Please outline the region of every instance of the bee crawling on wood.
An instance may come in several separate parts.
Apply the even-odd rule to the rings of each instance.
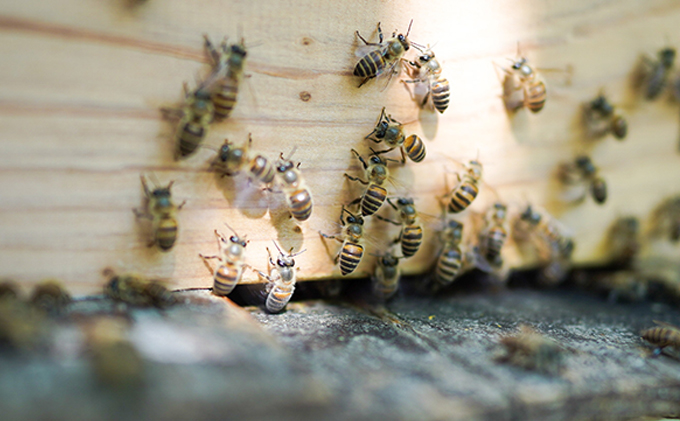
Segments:
[[[219,255],[206,256],[198,254],[213,274],[213,286],[212,290],[214,295],[221,296],[229,295],[240,281],[244,270],[250,266],[245,263],[245,249],[248,243],[245,237],[240,237],[235,230],[225,223],[229,229],[234,233],[228,240],[215,229],[215,235],[218,243]],[[208,263],[208,259],[218,259],[220,262],[213,270]]]
[[[663,352],[664,348],[670,347],[676,349],[674,350],[680,352],[680,328],[678,327],[664,322],[654,321],[658,326],[643,330],[640,334],[644,340],[645,340],[656,347],[653,353],[654,356],[658,356]]]
[[[566,185],[570,185],[578,187],[580,190],[574,201],[579,202],[583,200],[585,196],[585,189],[580,189],[585,184],[589,184],[589,190],[591,195],[597,204],[603,204],[607,198],[607,185],[604,179],[599,175],[599,171],[592,161],[590,157],[583,155],[577,157],[573,163],[563,164],[560,168],[559,176],[562,182]]]
[[[450,85],[448,80],[442,76],[442,68],[434,53],[429,46],[425,50],[413,42],[413,46],[420,51],[421,55],[418,56],[417,61],[407,61],[412,68],[412,80],[403,80],[404,83],[422,83],[426,85],[427,91],[423,98],[421,105],[422,108],[431,99],[432,105],[438,112],[443,113],[447,108],[449,104],[450,94]]]
[[[159,308],[165,308],[177,303],[173,294],[160,281],[152,279],[148,279],[138,275],[130,274],[118,275],[112,269],[108,268],[103,271],[104,277],[110,278],[104,287],[104,294],[115,301],[122,302],[134,306],[146,307],[151,306]]]
[[[387,166],[387,159],[382,159],[379,155],[374,152],[367,162],[356,150],[352,149],[352,153],[358,158],[362,165],[364,170],[366,179],[365,181],[358,177],[352,176],[346,173],[343,175],[349,180],[357,182],[367,186],[363,194],[359,197],[350,203],[350,205],[359,204],[360,212],[362,216],[369,216],[374,214],[381,208],[387,197],[387,190],[385,186],[390,177],[389,170]]]
[[[71,295],[67,292],[65,288],[60,282],[53,280],[48,280],[36,285],[29,299],[31,304],[51,315],[62,313],[72,301]]]
[[[373,295],[382,300],[387,300],[393,296],[397,291],[399,287],[399,283],[401,276],[401,270],[399,267],[399,261],[404,257],[396,257],[391,251],[387,251],[381,255],[377,255],[377,259],[375,268],[371,278]]]
[[[501,253],[502,248],[505,243],[508,236],[507,217],[507,206],[500,202],[495,202],[488,212],[486,228],[480,234],[480,256],[493,268],[500,268],[503,264]]]
[[[282,311],[286,306],[290,300],[295,290],[296,278],[295,257],[305,252],[306,250],[293,254],[293,248],[290,249],[288,253],[284,253],[280,248],[276,242],[274,242],[279,254],[275,263],[268,247],[267,250],[269,257],[269,273],[267,274],[257,270],[254,271],[262,278],[268,281],[265,291],[268,294],[265,303],[267,311],[271,313],[277,313]]]
[[[353,72],[354,75],[364,78],[359,87],[363,86],[367,81],[383,73],[387,70],[389,74],[388,84],[392,76],[399,72],[400,68],[397,68],[405,52],[410,48],[411,44],[408,38],[413,21],[411,20],[406,35],[393,33],[391,38],[383,43],[383,35],[379,21],[377,28],[379,39],[379,43],[370,43],[363,38],[357,30],[356,35],[366,46],[371,48],[371,51],[364,55],[356,65]]]
[[[238,146],[226,139],[223,145],[219,148],[218,153],[211,165],[222,177],[227,176],[233,176],[245,171],[249,180],[257,182],[265,188],[269,188],[274,181],[276,173],[276,169],[271,161],[261,154],[252,152],[252,135],[248,134],[248,143]]]
[[[7,279],[0,279],[0,300],[8,299],[9,300],[13,300],[18,299],[20,295],[19,288],[17,283],[11,280]]]
[[[640,223],[637,217],[630,216],[628,217],[621,217],[616,220],[610,230],[608,238],[609,253],[611,261],[617,265],[627,267],[631,266],[640,248]]]
[[[680,240],[680,196],[674,196],[662,202],[660,206],[658,206],[654,213],[653,223],[655,235],[661,237],[667,237],[671,242],[676,243]]]
[[[438,255],[434,271],[434,286],[435,290],[443,288],[451,284],[459,274],[464,262],[464,254],[461,248],[463,233],[463,224],[455,220],[451,219],[446,221],[445,213],[443,220],[447,222],[443,230],[439,233],[439,237],[441,244],[441,249]]]
[[[505,336],[500,339],[500,342],[505,348],[506,353],[497,360],[504,362],[526,369],[540,372],[551,375],[558,375],[563,369],[564,364],[563,359],[564,350],[555,342],[530,327],[525,325],[521,325],[519,334],[514,336]]]
[[[602,92],[598,97],[583,106],[585,124],[590,136],[595,137],[601,137],[611,132],[617,140],[622,140],[626,137],[628,128],[626,119],[621,114],[617,112],[615,108],[607,99]]]
[[[483,167],[481,163],[476,160],[471,160],[466,167],[463,177],[456,173],[458,183],[456,187],[448,193],[443,196],[442,199],[448,198],[447,210],[451,213],[459,213],[467,209],[477,196],[479,192],[479,186],[482,176]],[[447,181],[446,184],[446,190],[449,190]]]
[[[361,261],[364,253],[365,232],[364,231],[364,218],[360,215],[354,215],[343,206],[341,211],[340,222],[343,228],[340,236],[328,235],[319,231],[321,238],[334,239],[342,244],[341,248],[338,253],[333,259],[335,264],[339,263],[341,272],[343,276],[350,274],[354,271]],[[348,215],[346,219],[343,217],[346,212]]]
[[[667,47],[662,49],[658,53],[658,59],[655,60],[643,55],[643,63],[646,68],[643,74],[644,95],[647,100],[654,100],[659,96],[666,86],[674,65],[676,54],[676,49]]]
[[[420,222],[418,213],[414,204],[413,198],[398,198],[395,205],[388,197],[387,202],[392,208],[399,213],[399,221],[394,221],[376,214],[376,218],[402,227],[399,235],[394,241],[394,243],[401,243],[401,251],[404,258],[408,258],[416,254],[422,244],[423,238],[423,228]]]
[[[426,151],[424,143],[417,135],[413,134],[407,137],[404,133],[402,124],[385,113],[385,107],[383,107],[377,123],[373,131],[364,138],[370,140],[376,143],[384,142],[388,149],[375,153],[380,154],[389,152],[397,148],[400,148],[402,158],[401,162],[405,164],[407,155],[413,162],[419,162],[423,161],[426,155]]]
[[[166,187],[156,187],[152,190],[149,189],[145,178],[142,174],[140,177],[148,207],[143,211],[134,208],[133,211],[138,218],[142,217],[147,218],[152,220],[152,226],[153,238],[148,244],[149,247],[156,245],[160,251],[167,252],[173,247],[176,241],[178,233],[178,222],[176,216],[177,211],[183,207],[186,201],[177,206],[172,202],[171,188],[175,181],[171,181]]]
[[[537,113],[543,109],[547,98],[547,92],[545,83],[538,75],[535,69],[529,65],[527,59],[521,56],[518,43],[517,60],[509,59],[513,64],[508,68],[501,68],[505,74],[503,82],[503,98],[507,110],[513,112],[523,107],[528,108],[532,113]],[[520,101],[516,97],[517,91],[522,91],[523,97]]]
[[[212,44],[208,36],[204,34],[205,46],[207,53],[213,64],[214,68],[213,72],[203,84],[200,89],[203,91],[208,92],[214,106],[214,114],[215,120],[219,121],[228,118],[232,111],[236,103],[240,83],[244,75],[244,66],[247,53],[244,40],[242,37],[239,43],[228,46],[225,38],[221,44],[219,50]]]
[[[175,158],[185,158],[194,153],[202,143],[206,136],[208,131],[209,125],[213,122],[215,109],[209,94],[199,88],[191,93],[186,83],[184,84],[185,104],[179,109],[165,108],[161,109],[164,118],[171,120],[179,120],[175,136],[177,140],[177,144],[175,154]]]
[[[299,168],[300,162],[296,165],[290,160],[290,156],[285,159],[282,152],[276,164],[277,177],[279,181],[286,198],[286,203],[292,217],[301,222],[306,221],[312,215],[313,203],[311,193],[305,181]]]

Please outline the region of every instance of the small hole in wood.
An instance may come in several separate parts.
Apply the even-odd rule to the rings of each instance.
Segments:
[[[311,38],[307,37],[303,37],[301,40],[301,44],[306,46],[312,44],[313,42],[313,40]]]
[[[302,101],[307,102],[311,99],[311,95],[310,93],[306,91],[301,91],[303,92],[300,92],[299,96]]]

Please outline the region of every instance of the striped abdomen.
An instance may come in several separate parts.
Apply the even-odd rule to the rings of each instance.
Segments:
[[[641,334],[642,338],[655,345],[662,348],[668,346],[680,347],[680,331],[666,327],[655,327],[642,331]]]
[[[239,80],[234,78],[226,77],[221,79],[216,90],[212,93],[211,97],[215,110],[214,115],[216,120],[222,120],[228,117],[235,106],[237,98]]]
[[[402,146],[409,157],[412,161],[417,162],[421,162],[425,158],[426,154],[424,143],[417,135],[413,134],[406,138]]]
[[[299,189],[292,192],[287,198],[289,210],[294,218],[299,221],[305,221],[311,216],[313,205],[311,196],[309,190],[305,189]]]
[[[364,250],[363,246],[358,244],[345,241],[343,244],[340,254],[339,263],[342,275],[347,275],[353,272],[356,268],[360,262],[362,258]]]
[[[446,110],[449,104],[450,92],[450,86],[448,80],[444,78],[439,78],[432,83],[430,88],[433,104],[436,110],[442,113]]]
[[[400,240],[402,253],[404,257],[408,257],[413,256],[417,252],[419,248],[422,243],[423,237],[423,231],[421,225],[406,225],[402,231]]]
[[[539,80],[536,80],[532,82],[528,82],[530,84],[524,88],[524,99],[526,107],[530,110],[535,113],[539,112],[544,106],[547,97],[545,83]]]
[[[400,276],[398,267],[387,267],[379,266],[376,270],[376,274],[373,287],[374,294],[383,299],[388,299],[397,291],[399,284],[399,278]]]
[[[294,284],[289,286],[274,286],[267,296],[266,303],[266,307],[269,312],[273,313],[277,313],[283,310],[290,300],[294,291]]]
[[[275,174],[275,170],[273,166],[266,158],[261,155],[257,155],[249,164],[249,174],[254,178],[258,180],[264,184],[271,184],[274,178]]]
[[[155,242],[161,251],[169,251],[173,246],[177,238],[178,224],[175,218],[171,217],[168,217],[159,219],[155,228]]]
[[[231,293],[240,280],[242,275],[242,266],[225,263],[217,267],[214,273],[213,294],[220,296],[225,296]]]
[[[627,134],[627,121],[621,116],[616,115],[612,120],[610,124],[610,128],[613,134],[616,138],[620,140],[625,138]]]
[[[437,282],[444,286],[450,284],[456,277],[462,265],[462,252],[458,246],[454,246],[444,250],[440,253],[435,270],[435,275]]]
[[[386,62],[380,50],[375,50],[364,56],[357,64],[354,69],[353,75],[357,76],[371,78],[376,76],[385,66]]]
[[[647,86],[645,94],[646,99],[651,100],[655,99],[662,91],[666,84],[667,76],[668,72],[668,68],[660,64],[658,64],[651,73]]]
[[[362,198],[360,206],[361,208],[361,216],[367,216],[375,214],[380,208],[385,201],[387,196],[387,190],[377,184],[371,183],[366,190]]]
[[[452,213],[458,213],[466,209],[478,195],[478,186],[468,179],[464,179],[462,183],[452,192],[451,198],[448,204],[448,210]]]
[[[198,147],[205,137],[207,130],[207,128],[201,125],[191,121],[189,121],[182,126],[179,132],[178,143],[179,154],[183,157],[185,157],[193,153]]]
[[[493,265],[498,265],[502,264],[502,260],[500,258],[500,253],[507,237],[507,233],[505,229],[499,225],[489,230],[487,234],[485,248],[485,257],[488,262]]]

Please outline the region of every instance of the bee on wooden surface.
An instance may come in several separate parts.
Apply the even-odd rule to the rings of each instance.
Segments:
[[[653,60],[643,55],[643,60],[647,67],[647,71],[645,75],[645,99],[652,100],[656,99],[666,86],[668,79],[673,67],[676,54],[675,48],[664,48],[658,52],[658,60]]]
[[[560,177],[563,182],[568,185],[576,185],[585,183],[589,183],[589,189],[591,195],[597,204],[602,204],[606,201],[607,195],[607,186],[605,180],[598,175],[598,169],[593,163],[590,157],[583,155],[577,157],[573,163],[563,165],[560,169]],[[585,195],[585,191],[576,198],[576,201],[582,201]]]
[[[442,67],[436,58],[434,53],[429,47],[425,50],[420,49],[417,45],[413,44],[415,48],[419,49],[421,53],[415,62],[411,61],[407,62],[413,67],[413,78],[410,80],[405,80],[404,83],[422,83],[427,85],[427,92],[424,97],[420,107],[424,107],[428,100],[431,99],[433,107],[442,114],[446,110],[449,104],[450,96],[450,85],[448,80],[441,75],[442,71]]]
[[[654,233],[658,236],[663,237],[667,237],[671,242],[676,243],[680,238],[680,195],[666,200],[655,210],[653,219]]]
[[[610,229],[608,241],[609,249],[609,254],[614,263],[623,266],[629,266],[637,254],[640,248],[639,236],[640,234],[640,225],[638,217],[619,217]]]
[[[0,300],[7,299],[15,299],[19,298],[19,287],[14,281],[6,279],[2,279],[0,282]]]
[[[490,265],[497,268],[502,266],[503,262],[501,255],[501,250],[507,239],[507,207],[499,202],[495,202],[491,208],[487,217],[487,228],[481,233],[480,248],[481,254]]]
[[[249,180],[254,180],[265,186],[270,186],[273,182],[276,174],[276,170],[272,162],[263,155],[258,153],[251,153],[252,139],[251,133],[249,134],[248,143],[237,147],[226,138],[224,144],[219,148],[217,156],[211,165],[223,176],[233,176],[243,171],[245,171]]]
[[[215,120],[219,121],[227,118],[230,114],[236,104],[239,86],[244,73],[243,70],[247,53],[243,37],[239,43],[228,46],[225,39],[221,44],[219,50],[212,44],[207,35],[204,35],[205,43],[205,47],[214,67],[213,73],[203,85],[201,89],[210,92],[210,97],[214,106],[214,112]]]
[[[563,369],[564,364],[563,359],[564,350],[555,342],[528,326],[522,324],[519,335],[513,336],[505,336],[500,338],[500,342],[505,348],[506,354],[498,359],[502,362],[505,362],[526,369],[540,372],[552,375],[558,375]]]
[[[388,250],[385,254],[377,256],[377,262],[372,277],[371,276],[373,294],[382,300],[386,300],[392,297],[398,289],[401,275],[401,271],[399,267],[399,260],[403,257],[396,257]]]
[[[369,159],[370,165],[359,154],[355,149],[351,150],[360,161],[365,171],[366,182],[358,177],[353,177],[346,173],[343,175],[349,180],[358,182],[367,186],[363,194],[359,197],[350,203],[350,205],[359,204],[360,211],[362,216],[369,216],[374,214],[378,211],[385,201],[387,197],[387,190],[384,186],[389,177],[389,170],[386,164],[386,161],[374,153]]]
[[[418,217],[418,213],[416,210],[413,199],[409,198],[398,198],[396,205],[388,198],[387,202],[399,215],[399,221],[394,221],[376,214],[376,218],[393,224],[401,226],[401,231],[397,239],[393,243],[401,243],[401,249],[403,257],[406,258],[413,256],[419,249],[423,240],[423,229]]]
[[[598,97],[588,103],[584,107],[584,116],[586,124],[591,136],[596,137],[600,137],[605,135],[610,132],[619,140],[623,140],[627,134],[627,121],[622,115],[616,112],[615,108],[602,93]]]
[[[165,118],[170,119],[180,119],[176,131],[177,146],[175,157],[185,158],[194,153],[206,137],[208,129],[214,118],[214,106],[208,94],[199,88],[191,93],[186,82],[184,85],[185,99],[185,103],[181,109],[162,109]]]
[[[296,165],[289,159],[285,159],[282,152],[276,166],[277,176],[281,183],[282,188],[285,195],[288,208],[292,216],[300,222],[305,221],[311,216],[313,205],[311,193],[306,184],[299,169],[300,163]]]
[[[306,250],[293,254],[293,248],[290,249],[288,253],[284,253],[280,248],[276,242],[274,242],[279,254],[275,263],[268,247],[267,250],[269,257],[269,274],[254,270],[260,277],[268,281],[265,291],[268,294],[266,300],[266,309],[271,313],[277,313],[282,311],[286,306],[290,300],[295,290],[296,278],[295,257],[305,252]]]
[[[62,284],[54,280],[48,280],[36,285],[29,299],[31,304],[49,314],[57,314],[62,313],[72,300],[71,296],[62,285]]]
[[[117,275],[112,269],[108,268],[103,271],[104,277],[110,278],[104,287],[104,294],[108,297],[115,301],[123,302],[130,305],[143,307],[152,306],[159,308],[165,308],[177,303],[176,299],[172,294],[160,281],[152,279],[148,279],[138,275],[132,274]]]
[[[680,352],[680,329],[678,327],[664,322],[654,321],[658,326],[643,330],[641,333],[642,338],[656,347],[653,354],[656,356],[661,354],[664,348],[671,347]]]
[[[526,57],[521,57],[516,60],[508,59],[513,62],[510,68],[503,68],[505,75],[505,79],[503,83],[504,91],[503,97],[506,107],[509,111],[515,111],[524,106],[534,113],[539,112],[544,107],[547,97],[546,85],[540,78],[535,70],[528,63]],[[514,99],[515,93],[522,89],[523,99],[521,102]]]
[[[356,34],[366,46],[374,47],[372,51],[362,57],[355,67],[353,73],[356,76],[364,78],[359,87],[366,83],[369,80],[381,74],[387,69],[391,78],[394,74],[399,72],[399,69],[395,69],[400,63],[401,59],[405,52],[409,49],[411,44],[408,38],[413,20],[411,20],[406,35],[393,33],[391,38],[383,43],[383,35],[379,22],[377,27],[379,38],[379,43],[370,43],[363,38],[357,30]]]
[[[178,233],[178,222],[176,216],[177,211],[181,209],[186,202],[181,203],[179,206],[175,206],[172,200],[171,189],[174,182],[173,180],[165,187],[156,187],[152,190],[149,189],[144,176],[140,175],[141,182],[143,187],[147,203],[146,209],[143,212],[138,209],[132,209],[137,217],[144,217],[152,220],[152,225],[153,239],[148,243],[149,248],[155,244],[161,251],[166,252],[170,250],[174,245],[176,241]]]
[[[227,226],[234,234],[228,239],[223,236],[216,230],[214,230],[220,255],[206,256],[199,254],[199,256],[210,269],[208,259],[217,259],[221,262],[212,270],[214,283],[212,290],[214,295],[221,296],[225,296],[231,293],[236,286],[240,281],[245,268],[250,267],[245,262],[245,249],[248,243],[245,237],[240,237],[233,228],[228,225]]]
[[[434,273],[434,278],[437,289],[446,287],[452,283],[458,275],[463,265],[463,260],[464,256],[461,247],[463,227],[462,223],[451,219],[447,221],[445,228],[439,233],[439,237],[442,244],[442,248],[438,256]]]
[[[130,340],[128,332],[129,328],[127,321],[111,317],[102,317],[87,324],[85,331],[86,342],[91,359],[92,368],[98,380],[105,386],[122,389],[138,387],[143,381],[144,375],[144,363],[142,357],[137,349]]]
[[[373,131],[364,138],[371,140],[376,143],[385,142],[389,149],[377,152],[377,154],[386,153],[400,147],[402,158],[402,163],[406,163],[406,155],[414,162],[419,162],[423,161],[426,155],[426,149],[423,141],[417,135],[413,134],[408,137],[404,134],[402,124],[395,120],[385,113],[385,107],[383,107],[377,124]]]
[[[450,213],[459,213],[466,209],[472,203],[479,193],[479,185],[482,175],[483,165],[475,160],[471,160],[466,167],[466,172],[461,179],[460,175],[456,173],[459,183],[452,191],[444,196],[444,198],[449,197],[447,208]]]
[[[334,258],[334,263],[340,265],[340,269],[343,276],[352,273],[360,263],[364,253],[364,218],[360,215],[354,215],[343,206],[341,211],[340,222],[343,228],[340,236],[334,236],[325,234],[319,231],[322,238],[334,239],[342,243],[341,248],[338,253]],[[345,220],[344,217],[345,213],[349,214]]]

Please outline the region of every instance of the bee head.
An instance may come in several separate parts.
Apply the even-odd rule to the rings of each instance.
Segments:
[[[583,155],[576,158],[575,162],[577,167],[583,171],[586,175],[592,174],[596,171],[591,159],[587,156]]]
[[[520,219],[527,222],[531,223],[532,225],[536,225],[540,222],[541,218],[541,215],[533,210],[530,205],[528,205],[525,211],[520,215]]]
[[[413,205],[414,203],[413,199],[409,198],[400,198],[397,200],[397,204],[400,206]]]
[[[245,49],[245,46],[241,44],[232,44],[230,50],[231,48],[231,53],[241,57],[246,57],[247,53]]]
[[[277,164],[277,172],[282,173],[284,173],[294,167],[294,165],[292,161],[288,161],[280,160]]]
[[[523,57],[518,60],[514,62],[513,61],[512,69],[516,70],[520,70],[526,63],[526,58]]]
[[[381,257],[381,265],[387,267],[393,267],[398,265],[399,259],[388,252],[389,253],[387,253]]]
[[[388,129],[389,125],[388,121],[382,120],[378,125],[376,132],[376,138],[381,139],[385,137]]]
[[[673,65],[676,53],[675,49],[671,48],[663,48],[659,53],[659,57],[661,62],[664,67],[670,67]]]
[[[477,180],[481,179],[482,175],[483,168],[481,163],[475,160],[470,160],[469,163],[468,168],[468,172],[473,179]]]

